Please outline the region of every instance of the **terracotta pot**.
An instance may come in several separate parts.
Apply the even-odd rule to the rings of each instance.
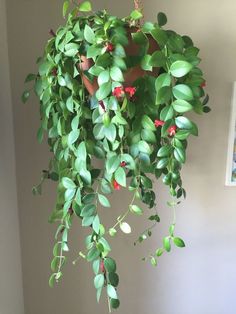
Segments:
[[[154,76],[157,76],[159,72],[159,68],[154,68],[152,72],[143,70],[140,65],[133,67],[128,69],[124,74],[124,81],[123,86],[132,86],[134,81],[143,76],[147,74]],[[131,34],[138,30],[135,28],[129,28],[127,29],[129,44],[125,48],[126,56],[137,56],[141,46],[133,42]],[[98,85],[96,77],[92,83],[82,72],[82,79],[86,88],[92,97],[98,89]],[[82,71],[86,71],[90,69],[94,64],[93,60],[85,57],[86,56],[81,56],[81,61],[80,68]],[[150,34],[149,36],[148,34],[149,44],[148,54],[152,54],[156,51],[160,49],[157,43]]]

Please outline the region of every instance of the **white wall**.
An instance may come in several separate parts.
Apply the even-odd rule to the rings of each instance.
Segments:
[[[0,257],[0,314],[24,314],[23,301],[22,280],[21,259],[19,231],[16,185],[15,162],[14,137],[13,132],[12,110],[9,75],[8,51],[6,27],[6,21],[5,0],[0,0],[0,144],[1,148],[0,159]]]
[[[188,160],[183,172],[185,186],[188,192],[188,199],[178,208],[178,226],[176,232],[186,240],[187,248],[183,250],[177,250],[161,259],[158,268],[154,269],[140,261],[140,257],[156,248],[166,231],[170,217],[169,209],[165,205],[166,193],[161,186],[157,187],[160,211],[163,225],[157,228],[155,235],[145,246],[136,248],[132,247],[133,237],[127,239],[122,236],[113,243],[121,277],[120,292],[122,306],[117,313],[128,314],[234,314],[236,310],[235,285],[236,276],[235,265],[236,251],[235,247],[236,229],[236,189],[224,186],[225,169],[232,83],[235,79],[236,57],[236,27],[235,18],[236,4],[235,0],[220,2],[213,0],[192,0],[164,1],[150,0],[144,2],[146,19],[155,20],[157,11],[165,11],[169,18],[168,26],[183,34],[187,33],[195,39],[196,45],[201,47],[202,67],[206,74],[207,89],[211,97],[212,114],[201,117],[193,117],[200,127],[200,136],[191,140],[188,152]],[[95,292],[92,286],[90,266],[82,262],[75,267],[68,263],[62,284],[54,290],[48,289],[47,282],[55,227],[47,225],[47,218],[54,202],[54,188],[47,183],[43,198],[32,198],[30,188],[37,180],[41,168],[46,168],[48,155],[46,145],[38,146],[35,135],[38,123],[38,105],[35,99],[25,106],[20,104],[19,98],[22,91],[24,76],[34,68],[35,57],[41,54],[43,44],[48,37],[48,30],[60,22],[60,1],[18,1],[8,0],[8,27],[10,54],[11,76],[13,94],[17,165],[17,176],[22,243],[25,300],[26,314],[55,314],[76,314],[106,313],[106,301],[98,308],[95,302]],[[104,4],[115,14],[127,14],[127,9],[131,7],[131,0],[128,5],[126,0],[112,1],[96,0],[96,7],[103,8]],[[126,206],[127,195],[121,205],[119,193],[115,199],[115,205],[109,212],[108,221]],[[73,233],[73,246],[78,250],[82,248],[82,233],[76,223]],[[134,222],[137,230],[141,230],[138,218]],[[72,258],[77,255],[71,252]]]

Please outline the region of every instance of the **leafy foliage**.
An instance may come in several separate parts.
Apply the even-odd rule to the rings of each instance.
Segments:
[[[109,308],[119,308],[117,289],[119,278],[116,272],[116,263],[110,256],[111,248],[106,238],[117,234],[117,227],[126,234],[133,230],[125,220],[130,213],[141,216],[145,208],[134,204],[138,199],[154,211],[148,219],[154,224],[140,235],[137,242],[141,242],[152,235],[151,229],[160,221],[155,202],[156,197],[151,179],[154,174],[157,179],[162,178],[163,183],[169,187],[171,196],[178,199],[186,195],[182,185],[181,169],[186,160],[187,139],[191,135],[198,136],[198,125],[183,115],[190,110],[200,114],[211,111],[207,104],[209,99],[203,88],[204,79],[199,64],[198,50],[193,44],[190,38],[162,28],[168,21],[163,13],[158,14],[156,23],[147,22],[140,26],[141,11],[135,10],[126,18],[121,19],[102,11],[88,15],[83,14],[92,11],[91,2],[85,1],[76,6],[69,12],[71,2],[65,1],[63,8],[63,16],[67,18],[65,25],[60,27],[55,33],[51,31],[52,38],[47,43],[43,57],[38,59],[38,74],[28,74],[25,83],[34,82],[33,88],[40,101],[41,124],[37,136],[40,143],[46,133],[52,157],[49,164],[49,170],[44,171],[40,184],[33,189],[34,193],[41,193],[42,182],[47,178],[58,182],[55,208],[50,217],[50,222],[59,222],[56,237],[57,241],[53,249],[52,274],[49,282],[51,286],[61,278],[63,266],[66,260],[65,254],[69,249],[68,235],[73,220],[79,218],[82,226],[89,228],[90,234],[85,238],[86,253],[80,252],[80,257],[92,263],[95,276],[94,281],[98,302],[104,286],[109,300]],[[126,211],[117,218],[117,222],[107,230],[102,224],[100,206],[108,210],[111,205],[107,195],[126,186],[134,195]],[[163,239],[163,247],[150,256],[151,265],[157,266],[157,259],[165,252],[170,252],[172,240],[176,247],[185,247],[184,240],[174,236],[175,220],[170,228],[168,236]],[[139,64],[147,73],[140,77],[129,86],[125,79],[126,71]],[[137,56],[130,58],[126,51],[126,47],[129,41],[129,32],[133,41],[141,46]],[[85,79],[98,85],[96,93],[91,96],[84,85]],[[149,55],[149,40],[155,40],[160,49]],[[83,68],[84,57],[93,63],[87,70]],[[98,170],[94,161],[98,158],[103,160],[103,166]],[[23,93],[22,101],[26,102],[30,94],[29,88]],[[155,76],[152,70],[158,68],[159,74]]]

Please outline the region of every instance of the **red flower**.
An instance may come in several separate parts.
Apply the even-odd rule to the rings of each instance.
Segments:
[[[115,180],[113,180],[113,186],[115,190],[120,190],[121,188],[121,187],[117,181]]]
[[[125,92],[129,94],[130,97],[133,97],[136,92],[136,87],[126,87],[125,90]]]
[[[106,46],[106,50],[107,52],[111,52],[115,49],[114,48],[113,44],[108,42],[107,44],[106,42],[105,48]]]
[[[100,264],[100,268],[101,272],[105,273],[106,269],[105,271],[104,261],[102,260]]]
[[[173,126],[169,127],[168,132],[170,136],[174,136],[176,133],[177,128],[174,124]]]
[[[201,85],[202,88],[206,87],[206,82],[204,81]]]
[[[114,97],[119,98],[123,96],[124,94],[123,86],[118,86],[120,87],[115,87],[113,91],[113,96],[116,96]]]
[[[103,101],[99,101],[99,105],[100,105],[104,112],[106,112],[106,109]]]
[[[123,160],[120,164],[121,167],[126,167],[127,163],[124,161]]]
[[[157,118],[154,123],[155,125],[155,127],[163,126],[165,122],[161,120],[157,120]]]

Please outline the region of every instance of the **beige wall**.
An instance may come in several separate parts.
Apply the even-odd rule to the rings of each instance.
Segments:
[[[234,314],[236,310],[235,285],[236,277],[235,265],[236,251],[235,245],[236,229],[236,189],[224,186],[225,169],[232,83],[235,79],[236,58],[236,27],[235,18],[236,4],[235,0],[228,0],[221,2],[213,0],[190,0],[166,1],[149,0],[144,2],[146,19],[155,20],[157,11],[163,11],[168,14],[170,27],[181,33],[191,35],[201,49],[202,67],[206,74],[208,92],[211,96],[212,113],[203,117],[194,117],[200,127],[200,136],[191,140],[188,153],[188,160],[183,172],[185,184],[188,191],[188,199],[179,207],[177,233],[186,240],[187,248],[183,250],[177,250],[161,259],[158,268],[154,269],[140,261],[140,257],[156,248],[165,232],[170,218],[169,209],[165,207],[166,193],[161,186],[157,186],[160,212],[164,224],[156,230],[152,239],[145,246],[134,248],[132,244],[134,238],[121,237],[113,242],[121,276],[120,293],[122,305],[117,313],[128,314]],[[48,37],[48,29],[56,27],[60,21],[60,1],[20,1],[8,0],[8,29],[16,143],[17,173],[23,260],[25,302],[26,314],[76,314],[106,313],[106,301],[98,309],[95,300],[95,292],[92,286],[90,267],[82,262],[74,267],[68,263],[62,285],[51,291],[47,285],[54,228],[47,224],[47,218],[54,202],[54,188],[46,183],[44,196],[33,198],[31,194],[31,186],[38,180],[40,168],[46,168],[48,155],[46,145],[38,146],[35,138],[38,122],[38,106],[35,98],[28,105],[21,105],[19,99],[23,86],[22,82],[27,73],[35,69],[34,64],[35,57],[41,54],[43,44]],[[127,14],[128,0],[112,1],[96,1],[97,7],[102,8],[104,4],[115,14]],[[77,223],[73,232],[73,246],[79,250],[82,246],[82,235]],[[125,209],[126,203],[120,204],[120,196],[116,196],[115,205],[109,212],[108,221],[112,219],[113,213]],[[137,218],[134,222],[137,231],[141,229]],[[71,257],[77,256],[72,252]]]
[[[0,314],[24,314],[23,302],[22,275],[19,230],[16,183],[14,142],[12,112],[12,107],[10,89],[8,53],[6,25],[6,13],[5,0],[0,0],[0,144],[1,148],[0,159]]]

